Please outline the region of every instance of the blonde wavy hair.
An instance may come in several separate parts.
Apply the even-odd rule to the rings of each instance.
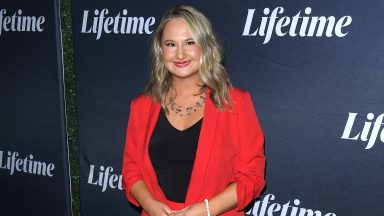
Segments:
[[[151,96],[154,102],[159,102],[162,108],[167,112],[166,96],[171,84],[172,77],[170,73],[162,62],[161,46],[163,31],[166,23],[172,19],[181,19],[186,22],[190,29],[194,40],[201,47],[202,51],[200,62],[200,75],[203,85],[200,89],[201,94],[207,87],[210,88],[211,92],[209,96],[215,105],[219,110],[230,108],[233,104],[229,95],[229,90],[232,85],[230,81],[226,70],[223,65],[223,53],[222,48],[218,42],[212,29],[211,23],[209,21],[204,15],[192,6],[181,5],[169,9],[163,16],[152,38],[151,51],[151,77],[145,89],[145,94],[147,97]]]

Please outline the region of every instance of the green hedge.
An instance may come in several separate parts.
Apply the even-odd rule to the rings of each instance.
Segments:
[[[72,202],[73,212],[73,216],[80,216],[79,186],[79,161],[78,156],[77,133],[76,108],[75,81],[74,64],[72,27],[71,4],[71,0],[64,0],[60,2],[61,10],[61,21],[63,50],[64,66],[65,88],[66,105],[67,119],[67,123],[69,146],[71,173],[72,194],[73,204]]]

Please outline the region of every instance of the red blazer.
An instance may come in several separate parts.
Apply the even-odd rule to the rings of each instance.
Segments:
[[[244,216],[243,208],[254,199],[259,196],[265,184],[264,178],[265,162],[263,143],[264,139],[249,93],[232,87],[230,94],[233,104],[231,112],[218,110],[207,95],[206,99],[205,110],[199,138],[195,161],[186,197],[185,203],[176,203],[167,200],[158,183],[156,175],[148,154],[148,145],[160,112],[160,103],[152,103],[151,99],[142,95],[132,101],[128,124],[122,171],[124,188],[128,200],[135,205],[139,205],[133,198],[129,192],[134,183],[141,179],[145,181],[149,190],[156,199],[165,203],[173,210],[178,210],[194,203],[201,202],[206,198],[210,199],[222,191],[232,182],[237,183],[237,191],[238,207],[221,215],[224,216]],[[208,88],[205,94],[209,95],[210,92]],[[149,215],[143,211],[141,215]]]

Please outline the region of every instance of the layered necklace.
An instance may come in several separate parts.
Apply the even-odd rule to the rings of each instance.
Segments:
[[[195,112],[201,107],[203,106],[206,100],[205,91],[204,91],[197,101],[192,105],[187,107],[181,106],[175,103],[175,98],[174,96],[170,96],[169,101],[171,110],[176,114],[182,117],[184,116],[188,116]]]

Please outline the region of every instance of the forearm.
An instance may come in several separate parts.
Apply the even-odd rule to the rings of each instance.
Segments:
[[[235,208],[237,207],[237,198],[236,187],[237,187],[236,183],[231,183],[228,187],[211,199],[209,201],[209,206],[211,215],[214,216],[218,215]]]
[[[154,201],[155,200],[148,188],[144,180],[139,180],[133,185],[130,191],[130,192],[133,197],[140,205],[144,210],[148,210],[149,206],[150,208],[150,203]]]

